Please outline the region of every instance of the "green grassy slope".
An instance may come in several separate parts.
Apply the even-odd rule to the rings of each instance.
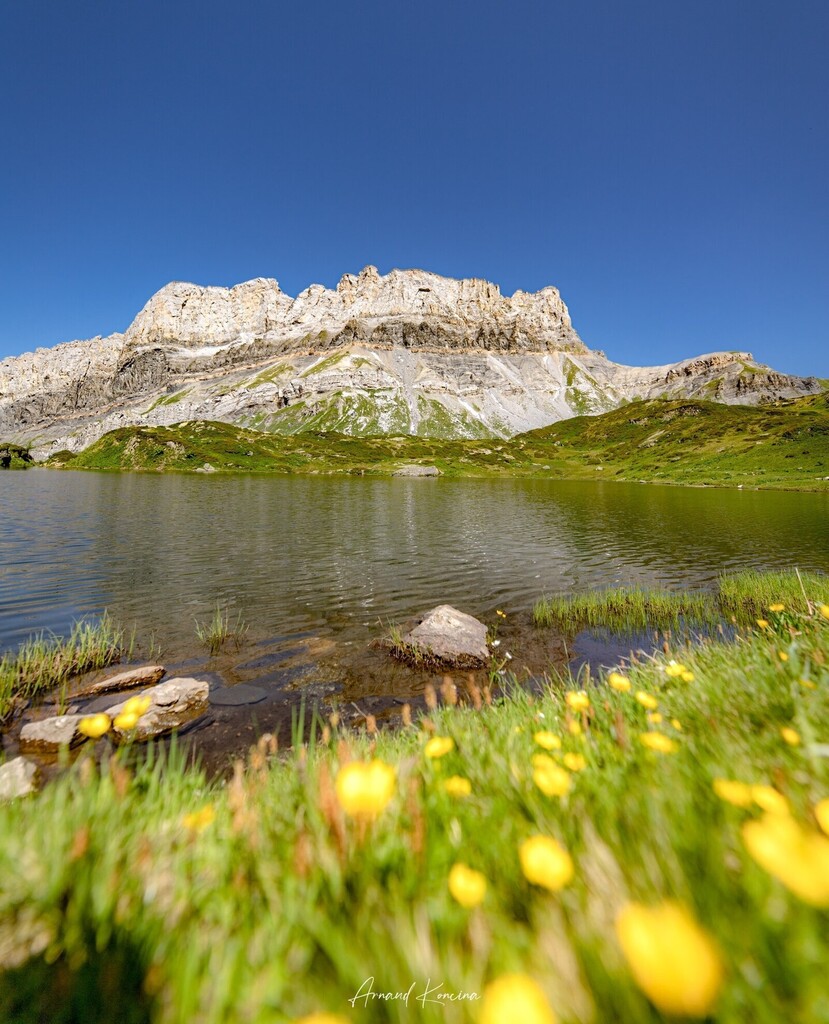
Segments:
[[[632,403],[603,415],[578,417],[507,440],[485,439],[464,441],[413,437],[352,437],[334,433],[310,433],[286,437],[209,421],[183,423],[168,427],[130,427],[111,432],[76,457],[63,454],[52,461],[75,468],[192,471],[208,463],[218,471],[387,473],[406,463],[434,464],[447,476],[519,475],[564,478],[639,480],[686,484],[709,484],[829,489],[829,398],[818,396],[767,407],[728,406],[697,400],[658,400]]]

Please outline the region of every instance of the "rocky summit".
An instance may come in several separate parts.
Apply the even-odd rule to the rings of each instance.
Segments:
[[[228,289],[173,282],[154,295],[124,333],[67,343],[0,361],[0,438],[29,444],[38,459],[63,449],[78,451],[117,427],[211,419],[274,432],[335,431],[353,435],[406,434],[439,437],[506,437],[577,415],[602,413],[636,398],[700,397],[730,404],[755,404],[817,393],[823,388],[819,380],[782,374],[756,363],[747,352],[718,352],[662,366],[638,368],[619,365],[582,343],[556,287],[504,296],[497,285],[480,279],[456,280],[417,270],[394,270],[384,276],[368,266],[358,275],[345,275],[334,290],[314,284],[292,299],[271,279],[258,278]]]

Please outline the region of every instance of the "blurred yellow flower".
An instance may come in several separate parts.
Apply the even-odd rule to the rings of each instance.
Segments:
[[[349,1024],[348,1019],[342,1015],[323,1012],[318,1012],[295,1019],[294,1024]]]
[[[395,790],[396,774],[394,767],[376,759],[369,762],[350,762],[341,768],[336,779],[335,787],[338,800],[345,813],[353,817],[372,818],[382,812],[391,800]]]
[[[477,906],[484,900],[487,887],[486,877],[480,872],[460,863],[455,863],[449,872],[448,881],[449,890],[454,899],[463,907],[470,908]]]
[[[686,669],[679,675],[683,682],[689,683],[694,681],[694,674],[690,671]]]
[[[643,745],[652,750],[662,753],[673,753],[677,751],[678,747],[677,743],[665,734],[658,732],[648,732],[640,735],[640,740]]]
[[[795,746],[799,745],[801,741],[798,732],[794,729],[790,727],[782,727],[780,731],[782,737],[785,742],[791,746]]]
[[[534,766],[533,775],[533,780],[536,786],[547,796],[564,796],[569,792],[572,782],[570,774],[545,755],[541,755],[533,759]]]
[[[557,891],[570,882],[574,874],[574,867],[570,855],[555,839],[546,836],[536,835],[524,841],[519,848],[519,857],[522,870],[527,880],[534,884],[552,891]]]
[[[670,677],[680,677],[686,670],[685,666],[679,663],[674,660],[670,660],[664,669],[665,673]]]
[[[455,748],[455,742],[452,737],[442,736],[434,736],[426,744],[424,748],[424,753],[426,757],[436,759],[444,756]]]
[[[767,629],[769,626],[769,622],[764,619],[756,619],[756,625],[762,629]]]
[[[574,736],[578,736],[582,735],[582,728],[580,724],[577,720],[571,720],[568,724],[568,730],[570,734]]]
[[[586,760],[582,754],[569,752],[564,754],[562,759],[564,764],[570,771],[577,772],[584,770],[587,764]]]
[[[562,744],[560,738],[555,733],[548,731],[539,731],[534,734],[534,742],[546,750],[556,750],[561,749]]]
[[[136,714],[139,717],[147,712],[152,702],[151,696],[138,696],[130,697],[124,704],[121,710],[122,713],[130,715]]]
[[[109,731],[111,724],[110,717],[104,713],[100,713],[82,718],[77,727],[79,732],[86,737],[97,739],[104,735]]]
[[[753,802],[752,787],[744,782],[718,778],[713,780],[712,786],[715,793],[719,798],[735,806],[745,808],[749,807]]]
[[[455,775],[446,779],[443,783],[443,787],[446,792],[453,797],[462,798],[469,796],[472,788],[470,780],[461,776]]]
[[[212,805],[206,805],[198,811],[186,814],[182,817],[181,822],[184,827],[196,833],[200,833],[206,829],[215,819],[215,811]]]
[[[760,807],[767,812],[784,815],[789,814],[789,806],[785,797],[770,785],[751,785],[751,792],[752,800]]]
[[[566,703],[570,709],[578,712],[587,710],[590,706],[590,700],[586,692],[582,691],[568,691],[565,696]]]
[[[829,798],[825,798],[818,802],[814,809],[815,818],[823,832],[829,835]]]
[[[612,672],[607,677],[609,686],[616,691],[622,693],[626,693],[630,691],[631,687],[630,679],[620,673]]]
[[[712,938],[698,923],[688,908],[673,902],[666,902],[652,908],[632,902],[626,905],[616,919],[616,931],[623,953],[637,984],[654,1005],[663,1013],[679,1016],[704,1017],[712,1010],[722,986],[724,970],[721,956]]]
[[[635,698],[645,709],[654,710],[658,707],[658,700],[650,694],[641,690],[636,692]]]
[[[778,814],[765,814],[762,819],[746,822],[742,828],[743,839],[750,855],[761,867],[778,880],[803,901],[818,907],[829,907],[829,839],[815,831],[803,829],[792,817]]]
[[[478,1018],[479,1024],[512,1024],[516,1022],[523,1024],[556,1024],[557,1019],[539,985],[529,976],[521,974],[507,974],[494,980],[484,990],[480,1013]]]
[[[786,662],[790,659],[787,653],[783,651],[778,651],[778,656],[781,662]]]
[[[825,604],[821,604],[818,609],[819,612],[822,617],[829,620],[829,605]]]
[[[500,609],[496,609],[496,615],[502,618],[507,618],[506,613],[505,613]]]
[[[670,723],[673,728],[678,731],[682,731],[682,726],[680,721],[676,718],[672,718]]]
[[[114,718],[112,723],[114,728],[120,731],[129,731],[133,729],[137,726],[140,716],[138,713],[128,713],[123,711]]]
[[[649,723],[656,725],[661,724],[663,720],[663,716],[658,712],[649,712],[646,717]]]
[[[772,612],[777,613],[781,612],[785,610],[785,605],[782,603],[776,603],[768,605],[768,610]]]
[[[812,690],[816,689],[816,684],[812,681],[802,677],[799,681],[802,686],[807,689]]]

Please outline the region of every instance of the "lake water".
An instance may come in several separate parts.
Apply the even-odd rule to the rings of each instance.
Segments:
[[[195,619],[207,619],[217,604],[242,611],[254,638],[312,633],[345,644],[358,644],[380,634],[384,623],[401,620],[444,601],[490,620],[496,608],[524,616],[540,594],[621,584],[705,588],[725,569],[792,566],[829,571],[829,495],[584,482],[504,481],[104,474],[33,470],[0,473],[0,650],[11,649],[31,633],[46,629],[63,634],[77,617],[108,611],[143,638],[152,634],[166,650],[183,653],[193,648]]]

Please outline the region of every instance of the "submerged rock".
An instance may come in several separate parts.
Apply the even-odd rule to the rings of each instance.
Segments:
[[[74,693],[72,697],[92,697],[97,695],[117,692],[142,686],[146,687],[153,686],[159,682],[165,674],[165,668],[160,665],[149,665],[131,668],[97,682]]]
[[[38,769],[36,764],[23,757],[18,757],[0,766],[0,801],[9,800],[28,795],[36,790],[36,780]]]
[[[432,659],[450,668],[480,668],[488,662],[490,655],[486,640],[486,626],[475,618],[448,605],[441,605],[424,614],[415,627],[401,638],[405,651],[415,660],[422,658],[426,660]]]
[[[211,705],[222,706],[243,706],[258,703],[266,698],[267,693],[263,688],[245,684],[237,684],[229,687],[222,687],[212,690],[209,695],[209,701]]]
[[[208,709],[209,682],[183,677],[171,679],[143,692],[138,696],[151,698],[149,708],[139,719],[135,727],[128,730],[120,730],[113,725],[113,734],[120,740],[130,739],[138,741],[144,741],[164,735],[189,723]],[[122,711],[126,701],[106,709],[113,721]]]
[[[68,714],[47,718],[24,725],[20,734],[20,750],[47,753],[55,753],[62,747],[71,746],[83,738],[77,731],[78,724],[84,716],[77,714]]]

